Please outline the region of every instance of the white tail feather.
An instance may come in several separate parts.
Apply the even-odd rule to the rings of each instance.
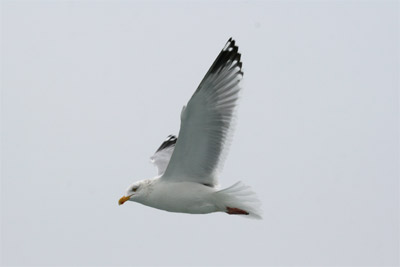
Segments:
[[[250,218],[258,219],[262,219],[261,214],[261,203],[258,199],[256,195],[250,187],[239,181],[233,185],[225,189],[216,192],[217,204],[218,202],[220,210],[226,212],[228,207],[240,209],[249,213],[248,215],[241,215]]]

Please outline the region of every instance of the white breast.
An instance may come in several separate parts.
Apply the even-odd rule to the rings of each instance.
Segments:
[[[197,214],[201,214],[215,212],[219,210],[215,202],[215,194],[216,190],[214,188],[200,184],[191,182],[172,182],[159,180],[152,185],[152,189],[146,197],[137,201],[142,204],[166,211]]]

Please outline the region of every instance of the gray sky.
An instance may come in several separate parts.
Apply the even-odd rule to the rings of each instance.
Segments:
[[[1,1],[1,28],[1,261],[3,265],[341,265],[399,265],[399,111],[398,107],[399,63],[399,5],[397,1],[261,2],[168,2],[156,3],[128,1]],[[149,158],[168,134],[178,133],[180,111],[227,40],[231,36],[235,38],[243,56],[244,86],[235,136],[220,182],[224,188],[240,180],[253,187],[263,202],[264,220],[258,221],[223,214],[195,215],[168,213],[130,202],[118,207],[117,201],[131,182],[156,175],[156,170],[149,162]]]

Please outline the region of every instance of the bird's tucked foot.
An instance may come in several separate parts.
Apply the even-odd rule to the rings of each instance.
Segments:
[[[225,212],[231,215],[248,215],[250,214],[246,211],[238,208],[234,208],[229,207],[225,208],[228,210]]]

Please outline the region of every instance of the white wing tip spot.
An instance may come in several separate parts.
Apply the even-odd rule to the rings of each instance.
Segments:
[[[232,51],[233,48],[231,47],[230,46],[232,42],[231,38],[226,44],[224,48],[223,47],[223,51],[229,50],[227,51]]]

